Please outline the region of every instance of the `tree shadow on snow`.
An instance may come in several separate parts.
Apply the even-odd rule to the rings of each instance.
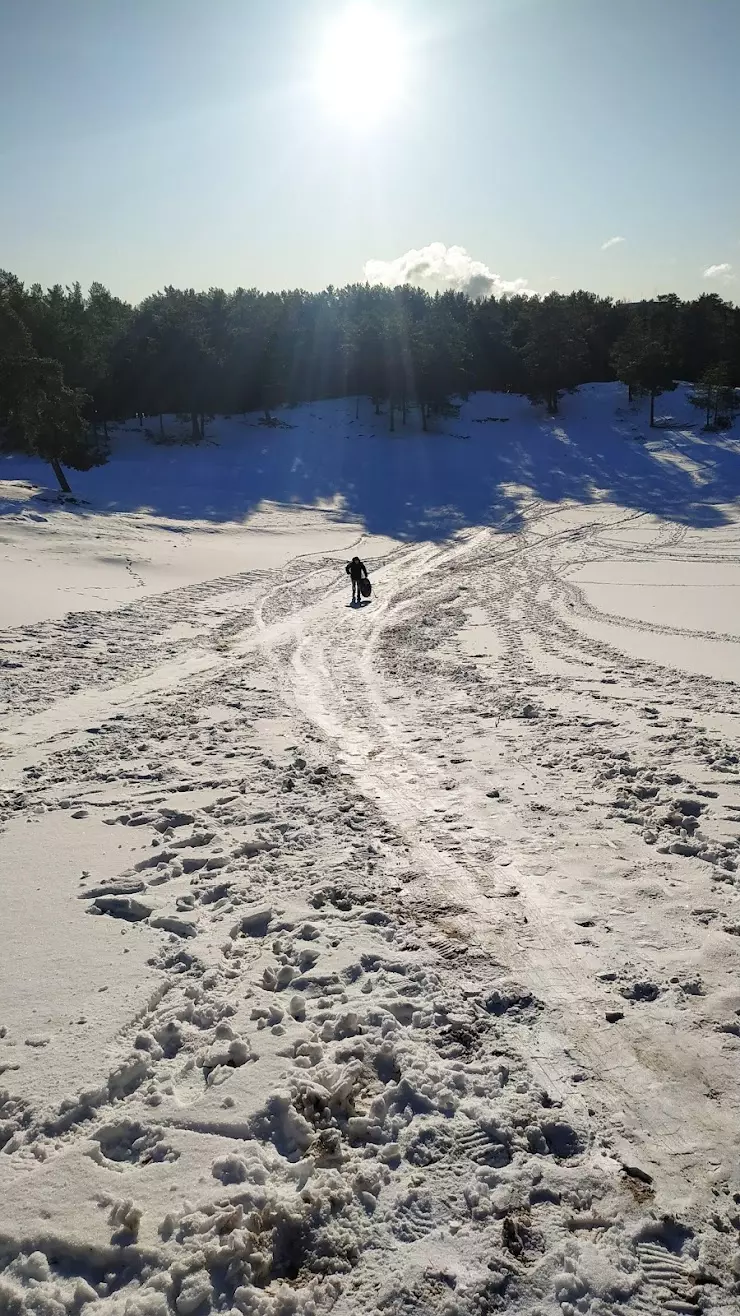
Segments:
[[[530,498],[591,504],[606,501],[698,528],[722,525],[728,519],[721,506],[740,497],[740,436],[702,433],[683,389],[661,400],[671,415],[658,431],[648,429],[646,408],[630,409],[618,385],[588,385],[562,401],[562,414],[550,419],[519,396],[478,394],[463,406],[458,420],[440,422],[438,431],[424,434],[410,427],[389,435],[387,416],[375,417],[366,403],[358,422],[346,400],[327,401],[287,411],[292,427],[268,433],[251,420],[218,421],[219,444],[158,448],[125,431],[116,439],[113,458],[107,466],[71,476],[78,502],[62,505],[72,514],[148,512],[168,523],[161,528],[169,533],[186,529],[189,522],[243,522],[263,502],[300,507],[331,504],[328,515],[338,521],[357,520],[368,532],[405,540],[442,540],[467,526],[487,525],[516,532]],[[48,482],[48,468],[37,460],[0,456],[0,479]],[[26,505],[28,515],[52,516],[61,504],[41,491]],[[9,498],[0,501],[0,515],[19,514],[21,505]],[[511,423],[503,427],[485,418],[506,415]]]

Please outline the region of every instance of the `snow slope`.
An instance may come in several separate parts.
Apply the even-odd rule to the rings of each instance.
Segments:
[[[284,413],[292,428],[265,432],[254,420],[213,423],[212,446],[174,453],[121,431],[110,466],[73,479],[82,504],[63,507],[37,487],[43,468],[6,458],[1,489],[0,824],[3,953],[0,980],[0,1312],[56,1316],[165,1316],[169,1313],[441,1313],[734,1313],[739,1292],[740,769],[738,441],[699,433],[682,392],[663,399],[676,421],[652,435],[612,386],[594,386],[567,400],[554,422],[512,397],[475,396],[443,435],[386,435],[372,416],[333,402]],[[371,606],[349,609],[344,559],[356,550],[369,562],[376,591]]]

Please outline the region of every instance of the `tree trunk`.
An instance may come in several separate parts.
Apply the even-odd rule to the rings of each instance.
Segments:
[[[654,427],[654,409],[655,393],[651,389],[650,396],[650,427]]]
[[[139,412],[138,416],[140,429],[143,428],[144,418],[144,414],[143,412]]]
[[[264,410],[264,417],[266,422],[269,423],[272,421],[272,417],[271,412],[269,406],[265,405]]]
[[[633,399],[632,388],[631,384],[628,384],[628,403],[630,403],[631,405]]]
[[[109,439],[108,425],[107,420],[104,419],[103,426],[104,436],[107,443]]]
[[[392,397],[389,402],[389,409],[390,423],[389,428],[391,433],[395,432],[395,420],[394,401]]]
[[[707,389],[707,401],[706,410],[705,427],[708,429],[710,425],[711,407],[711,390]]]
[[[379,398],[375,398],[375,416],[380,415],[380,403]]]
[[[357,395],[356,402],[356,407],[355,420],[359,420],[359,406],[360,400],[359,395]]]
[[[68,494],[72,493],[71,488],[59,461],[56,457],[50,457],[50,463],[57,479],[62,492]]]
[[[420,405],[421,412],[422,426],[423,431],[426,432],[428,428],[427,419],[427,412],[425,403],[422,401]]]
[[[407,422],[407,401],[405,392],[402,399],[402,424],[405,426]]]
[[[159,413],[159,424],[160,436],[163,440],[165,437],[165,433],[163,421],[163,417],[162,413]]]
[[[198,442],[200,438],[200,434],[198,422],[198,414],[194,410],[191,414],[191,438],[193,442]]]
[[[205,414],[201,412],[200,419],[200,436],[201,440],[205,440]]]

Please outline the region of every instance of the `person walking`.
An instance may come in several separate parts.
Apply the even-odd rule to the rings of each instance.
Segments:
[[[368,578],[368,573],[365,565],[358,556],[354,556],[351,561],[346,564],[346,573],[350,576],[352,584],[352,605],[360,604],[362,600],[361,581]]]

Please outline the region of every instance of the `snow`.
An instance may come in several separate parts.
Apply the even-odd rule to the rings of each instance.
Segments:
[[[735,1312],[740,1291],[737,1059],[740,1048],[740,692],[739,681],[740,447],[733,435],[704,435],[682,389],[658,403],[673,419],[654,432],[615,386],[593,385],[568,398],[553,421],[514,396],[476,395],[436,433],[387,432],[387,418],[337,400],[281,412],[275,430],[250,417],[210,422],[203,447],[153,446],[131,425],[116,431],[110,465],[72,479],[78,502],[59,501],[40,463],[4,457],[0,478],[0,927],[0,1312],[15,1316],[183,1316],[383,1313],[458,1316]],[[344,561],[359,552],[375,583],[370,607],[350,609]]]

